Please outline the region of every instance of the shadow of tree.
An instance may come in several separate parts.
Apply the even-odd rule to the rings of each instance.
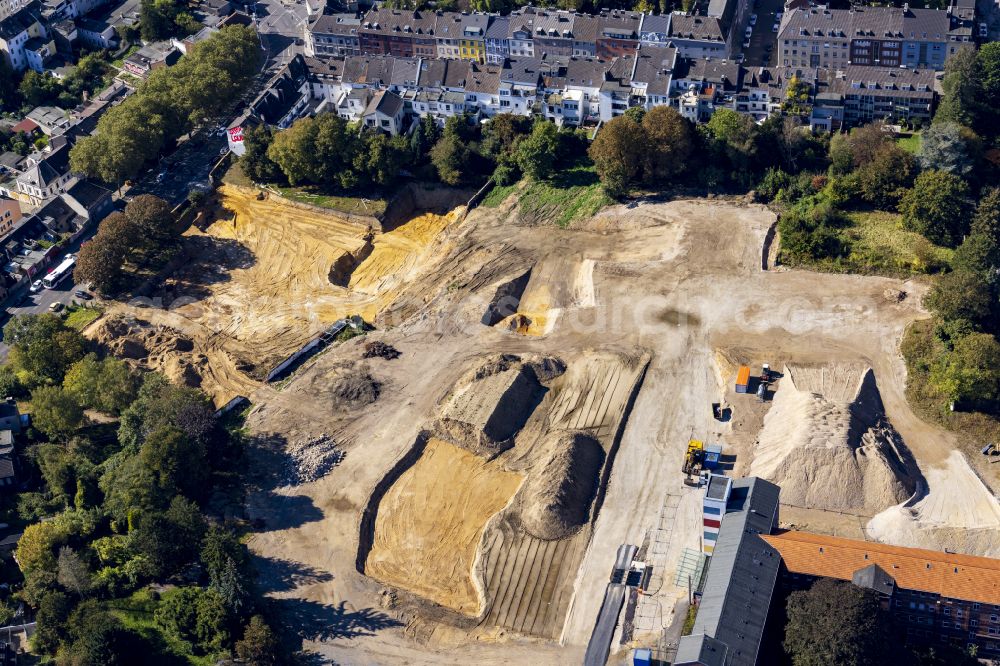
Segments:
[[[301,586],[332,581],[334,576],[328,572],[317,569],[301,563],[279,558],[255,557],[254,565],[260,579],[269,591],[289,591]]]
[[[171,306],[180,298],[185,302],[194,302],[209,297],[212,292],[210,286],[230,281],[232,270],[251,268],[256,262],[256,257],[248,247],[236,240],[206,236],[192,236],[184,238],[184,252],[189,261],[174,274],[171,284],[163,287],[161,295],[163,302]]]
[[[283,637],[286,641],[293,642],[292,649],[301,649],[302,642],[307,640],[318,641],[373,636],[377,632],[395,627],[402,626],[402,622],[374,608],[355,610],[348,609],[345,602],[335,605],[299,599],[270,599],[274,612],[282,619]]]
[[[287,440],[281,435],[273,434],[249,438],[247,443],[248,469],[252,470],[248,479],[253,497],[253,503],[267,519],[257,519],[255,529],[260,532],[295,528],[307,523],[321,520],[324,514],[306,495],[287,495],[275,492],[275,489],[288,485],[289,470],[293,468],[295,463],[286,450]]]

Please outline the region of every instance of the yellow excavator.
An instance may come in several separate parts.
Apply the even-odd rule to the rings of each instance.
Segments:
[[[682,470],[689,478],[692,474],[697,477],[700,473],[704,465],[705,457],[704,445],[702,441],[692,439],[689,441],[683,464]]]

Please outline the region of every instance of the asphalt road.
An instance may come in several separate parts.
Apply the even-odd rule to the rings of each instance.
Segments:
[[[742,51],[745,58],[744,66],[748,67],[777,65],[777,33],[773,31],[773,25],[778,22],[776,18],[776,13],[783,10],[783,0],[757,0],[752,13],[757,15],[756,25],[752,27],[752,34],[750,40],[750,46]]]

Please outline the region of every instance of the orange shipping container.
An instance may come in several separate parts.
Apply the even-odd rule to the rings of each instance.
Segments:
[[[741,366],[738,371],[736,382],[736,393],[746,393],[749,382],[750,374],[750,368],[747,366]]]

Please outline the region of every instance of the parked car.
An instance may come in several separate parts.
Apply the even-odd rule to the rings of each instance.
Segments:
[[[36,293],[40,292],[43,288],[43,284],[41,279],[33,281],[28,290],[32,293]]]
[[[988,27],[986,23],[979,23],[979,36],[982,38],[988,38]]]
[[[779,23],[775,23],[772,27],[772,32],[773,32],[777,33],[779,30]]]
[[[229,152],[229,148],[228,147],[224,147],[220,150],[219,154],[220,156],[224,156]]]
[[[755,26],[757,19],[757,15],[755,14],[750,15],[749,24],[751,26]]]
[[[745,36],[748,40],[751,37],[752,33],[752,28],[748,26],[745,30]]]
[[[84,300],[93,300],[93,295],[88,292],[81,289],[74,292],[74,296],[75,296]]]
[[[744,41],[742,45],[744,49],[749,48],[750,46],[750,40],[748,39]]]
[[[49,311],[55,313],[60,312],[64,307],[63,303],[59,302],[54,302],[49,305]]]
[[[775,21],[779,23],[783,16],[783,12],[782,11],[778,11],[775,16]]]
[[[158,184],[162,183],[165,179],[166,177],[166,172],[161,172],[155,177],[155,182]]]

